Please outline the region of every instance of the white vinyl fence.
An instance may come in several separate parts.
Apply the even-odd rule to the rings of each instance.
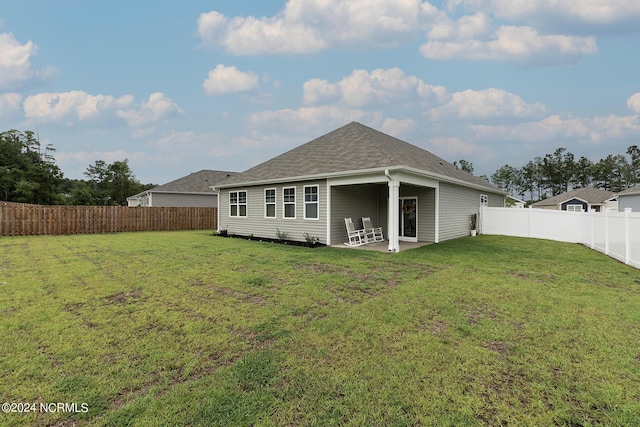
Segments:
[[[574,243],[580,243],[634,267],[640,269],[640,213],[635,213],[628,210],[624,212],[609,211],[598,213],[593,212],[587,213],[540,209],[524,209],[481,207],[480,211],[479,232],[485,234],[492,234],[546,239]]]

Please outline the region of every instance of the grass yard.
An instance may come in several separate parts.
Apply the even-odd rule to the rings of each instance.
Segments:
[[[331,248],[314,249],[215,237],[208,232],[147,232],[98,235],[0,238],[0,401],[37,404],[35,413],[0,413],[0,425],[119,426],[193,425],[198,426],[279,425],[452,425],[640,425],[640,272],[582,246],[547,241],[491,236],[461,239],[394,254]],[[42,411],[39,405],[53,402],[76,403],[76,410]]]

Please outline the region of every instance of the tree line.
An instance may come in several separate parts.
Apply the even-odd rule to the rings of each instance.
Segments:
[[[632,145],[626,150],[625,154],[609,155],[599,161],[594,162],[582,156],[578,159],[565,148],[558,148],[552,153],[547,154],[542,157],[536,157],[521,168],[516,168],[507,164],[501,167],[489,177],[484,175],[480,176],[513,196],[532,201],[537,201],[563,193],[572,189],[592,186],[613,192],[619,192],[636,185],[640,184],[640,150],[637,145]],[[465,160],[460,160],[453,163],[457,168],[473,174],[474,169],[472,163]]]
[[[126,205],[126,198],[155,186],[155,184],[141,184],[135,177],[128,164],[128,160],[114,162],[110,164],[102,160],[97,160],[84,171],[87,180],[67,179],[55,162],[55,149],[51,143],[43,147],[34,131],[9,130],[0,134],[0,199],[5,201],[55,205],[59,204],[78,205]],[[489,177],[482,177],[515,196],[533,201],[557,195],[575,188],[592,186],[615,192],[640,184],[640,149],[635,144],[626,150],[625,154],[609,155],[595,163],[583,156],[578,159],[565,148],[558,148],[554,152],[535,158],[519,169],[507,164],[501,167]],[[462,159],[453,163],[457,167],[473,174],[473,163]]]
[[[141,184],[135,177],[128,164],[128,160],[114,162],[110,164],[102,160],[98,160],[85,171],[86,180],[67,179],[56,164],[54,154],[56,150],[51,143],[43,147],[34,131],[11,130],[0,133],[0,198],[4,201],[51,205],[126,205],[126,198],[155,186],[154,184]]]

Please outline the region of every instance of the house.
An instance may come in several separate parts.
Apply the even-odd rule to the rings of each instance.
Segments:
[[[128,206],[132,207],[139,206],[160,206],[183,207],[218,207],[218,194],[210,188],[234,175],[232,172],[209,170],[202,170],[162,185],[152,188],[127,198]]]
[[[617,208],[616,198],[614,193],[602,189],[589,187],[575,189],[537,202],[530,205],[534,208],[561,210],[580,212],[586,212],[591,211],[600,212],[607,208]]]
[[[640,184],[635,186],[618,193],[617,192],[618,200],[618,209],[620,212],[624,212],[625,208],[631,208],[633,212],[640,212]]]
[[[512,208],[522,208],[526,207],[526,201],[523,200],[510,195],[506,195],[506,206]]]
[[[219,228],[235,234],[269,238],[274,238],[277,230],[288,233],[288,239],[303,241],[305,233],[328,245],[342,244],[347,238],[344,218],[351,217],[357,227],[361,226],[361,217],[371,217],[374,226],[382,226],[391,252],[399,251],[399,240],[437,242],[470,235],[470,217],[478,212],[480,204],[503,207],[506,193],[484,180],[458,169],[453,165],[425,150],[356,122],[355,121],[230,178],[216,187],[220,195]]]

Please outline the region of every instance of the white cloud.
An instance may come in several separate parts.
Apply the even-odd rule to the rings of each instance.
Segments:
[[[72,120],[84,120],[96,117],[103,112],[125,107],[129,105],[133,102],[133,98],[130,94],[119,98],[102,95],[91,95],[82,91],[69,91],[71,92],[53,93],[42,93],[27,97],[24,102],[24,109],[26,117],[49,121]]]
[[[337,101],[343,102],[347,105],[359,107],[370,105],[391,104],[410,102],[426,102],[431,104],[444,102],[448,97],[445,87],[429,85],[415,76],[408,76],[401,70],[397,68],[391,69],[376,69],[370,73],[365,70],[354,70],[352,74],[335,83],[331,83],[325,80],[315,79],[305,82],[303,86],[303,100],[307,103],[315,103]]]
[[[640,28],[640,3],[635,0],[489,0],[448,0],[446,9],[451,12],[461,7],[465,10],[481,10],[489,12],[501,19],[526,23],[533,26],[539,30],[569,34],[579,33],[584,34],[603,33],[639,32]]]
[[[627,136],[640,134],[640,123],[637,116],[617,116],[613,115],[590,118],[563,118],[557,115],[551,115],[539,121],[523,123],[509,126],[505,125],[498,126],[482,125],[471,126],[478,138],[493,140],[497,139],[510,141],[517,140],[521,141],[540,142],[555,140],[573,140],[584,142],[599,143],[614,138],[621,138]]]
[[[486,60],[515,60],[525,63],[534,63],[555,64],[572,63],[583,56],[596,53],[597,49],[595,39],[591,37],[584,37],[560,35],[541,35],[534,28],[502,25],[487,37],[483,38],[459,38],[460,34],[467,34],[457,29],[450,30],[452,39],[442,41],[438,39],[429,41],[420,47],[420,51],[425,58],[442,60],[455,59]],[[437,35],[441,39],[446,32],[441,30]]]
[[[0,88],[13,88],[19,86],[32,79],[39,79],[44,80],[52,78],[57,72],[54,68],[50,67],[40,70],[33,70],[31,66],[30,59],[38,51],[36,46],[31,40],[23,44],[18,41],[12,33],[2,33],[0,36]]]
[[[114,116],[122,118],[132,127],[140,127],[152,124],[173,115],[184,113],[181,108],[160,92],[152,93],[147,101],[143,101],[140,105],[135,105],[133,95],[127,95],[117,98],[103,94],[92,95],[82,91],[72,91],[57,93],[42,93],[30,96],[25,99],[23,106],[26,118],[54,122],[64,122],[68,125],[72,125],[79,121],[85,121]]]
[[[396,119],[388,118],[390,119],[385,119],[380,128],[381,132],[398,137],[407,134],[415,129],[417,125],[416,121],[409,119]]]
[[[451,39],[458,40],[464,40],[487,36],[492,30],[492,24],[490,19],[485,13],[478,13],[474,15],[463,16],[458,21],[454,21],[446,17],[441,18],[427,33],[429,40]]]
[[[430,144],[436,148],[432,151],[440,153],[441,156],[451,157],[474,154],[479,151],[479,148],[459,137],[438,137],[431,139]]]
[[[125,110],[119,110],[115,113],[120,117],[127,121],[130,126],[138,128],[150,125],[169,117],[185,113],[177,104],[173,102],[161,92],[155,92],[150,95],[148,100],[141,103],[139,107]]]
[[[79,151],[75,152],[61,151],[57,151],[55,155],[56,161],[59,165],[75,164],[77,163],[89,165],[93,164],[97,160],[103,160],[108,163],[112,163],[116,161],[133,160],[141,159],[145,157],[144,153],[140,152],[126,152],[122,150],[118,150],[114,151]]]
[[[441,13],[428,2],[416,0],[289,0],[283,10],[275,16],[258,18],[252,16],[229,18],[215,11],[200,15],[198,22],[198,33],[205,45],[222,47],[234,54],[292,53],[296,54],[317,52],[332,46],[359,45],[378,47],[394,46],[416,40],[419,32],[428,29],[430,22]]]
[[[7,93],[0,95],[0,117],[11,114],[20,110],[22,100],[22,96],[17,93]]]
[[[628,108],[637,113],[640,113],[640,93],[635,93],[630,97],[628,98],[627,103]]]
[[[635,0],[566,0],[562,1],[552,0],[491,0],[489,5],[496,15],[503,18],[511,19],[540,21],[554,17],[581,21],[594,24],[613,24],[625,21],[632,17],[640,18],[640,4]]]
[[[245,72],[239,71],[236,67],[220,64],[208,73],[208,77],[203,83],[203,87],[207,95],[213,96],[217,95],[251,91],[258,88],[258,76],[252,72]]]
[[[442,106],[430,110],[425,114],[433,120],[454,116],[462,119],[477,118],[483,119],[492,118],[516,117],[520,118],[540,116],[546,112],[546,108],[541,103],[530,104],[526,103],[520,96],[499,89],[492,88],[479,91],[471,90],[467,90],[453,94],[449,102]]]
[[[310,130],[324,130],[333,127],[340,126],[352,121],[380,121],[381,115],[378,113],[369,113],[359,109],[343,108],[336,106],[320,106],[318,107],[303,107],[295,110],[293,109],[271,110],[253,114],[250,117],[250,123],[252,127],[280,129],[286,129],[290,131],[309,133]]]

